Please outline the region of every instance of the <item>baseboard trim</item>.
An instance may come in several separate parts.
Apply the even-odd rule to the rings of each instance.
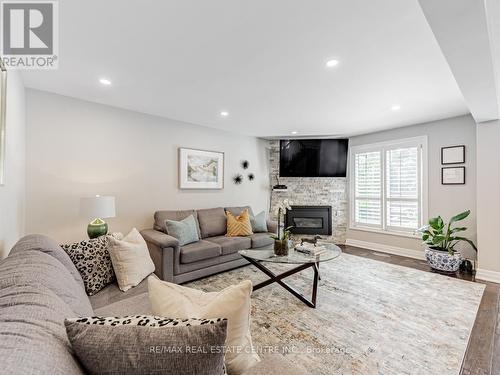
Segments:
[[[475,278],[481,280],[487,281],[500,284],[500,272],[487,270],[479,268],[476,271],[476,273]]]
[[[407,257],[421,260],[425,260],[425,258],[423,250],[421,251],[393,246],[377,243],[363,241],[359,240],[351,239],[346,239],[346,245],[352,246],[385,253]]]

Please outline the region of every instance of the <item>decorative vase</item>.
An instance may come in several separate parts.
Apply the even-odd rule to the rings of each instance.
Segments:
[[[459,269],[461,262],[462,264],[463,259],[460,253],[456,252],[452,256],[447,252],[426,248],[425,251],[425,255],[427,262],[431,268],[441,271],[446,272],[455,272]]]
[[[287,240],[275,240],[274,243],[274,252],[276,256],[287,256],[289,252],[289,241]]]
[[[94,239],[107,234],[108,232],[108,224],[101,219],[96,219],[90,223],[87,228],[87,233],[90,239]]]

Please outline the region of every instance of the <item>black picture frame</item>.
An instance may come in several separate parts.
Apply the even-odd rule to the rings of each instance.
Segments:
[[[442,167],[441,170],[441,184],[444,185],[465,185],[466,181],[466,175],[465,166],[457,166],[455,167]],[[444,175],[445,169],[462,169],[463,171],[463,180],[460,182],[445,182],[444,179]]]
[[[441,147],[441,164],[443,165],[460,164],[464,164],[465,162],[465,145],[455,145],[457,146],[453,146]],[[453,149],[455,148],[461,148],[462,150],[462,157],[461,161],[457,161],[447,162],[444,160],[444,154],[445,150],[449,149]]]

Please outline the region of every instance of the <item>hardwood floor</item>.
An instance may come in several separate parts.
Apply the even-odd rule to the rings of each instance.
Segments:
[[[454,277],[472,281],[484,283],[486,286],[469,342],[469,345],[462,366],[461,375],[500,375],[500,305],[500,284],[491,283],[477,280],[474,280],[474,276],[466,273],[457,273]],[[429,268],[425,261],[377,252],[375,251],[348,246],[340,246],[345,253],[377,260],[383,262],[405,266],[429,272],[437,272]]]

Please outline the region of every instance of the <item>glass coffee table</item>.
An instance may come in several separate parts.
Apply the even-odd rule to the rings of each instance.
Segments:
[[[310,307],[315,308],[316,302],[318,282],[320,280],[319,267],[319,263],[332,260],[340,256],[342,252],[340,248],[334,244],[330,243],[318,243],[318,246],[325,246],[325,251],[318,255],[313,256],[304,254],[293,249],[290,250],[288,256],[275,256],[272,246],[264,248],[258,249],[240,250],[238,253],[244,258],[269,277],[269,279],[253,286],[253,292],[273,283],[277,283],[297,298]],[[312,299],[307,298],[284,281],[283,279],[308,268],[312,268],[314,272],[312,295]],[[297,266],[280,274],[276,274],[266,267],[264,263],[277,263],[295,265]]]

